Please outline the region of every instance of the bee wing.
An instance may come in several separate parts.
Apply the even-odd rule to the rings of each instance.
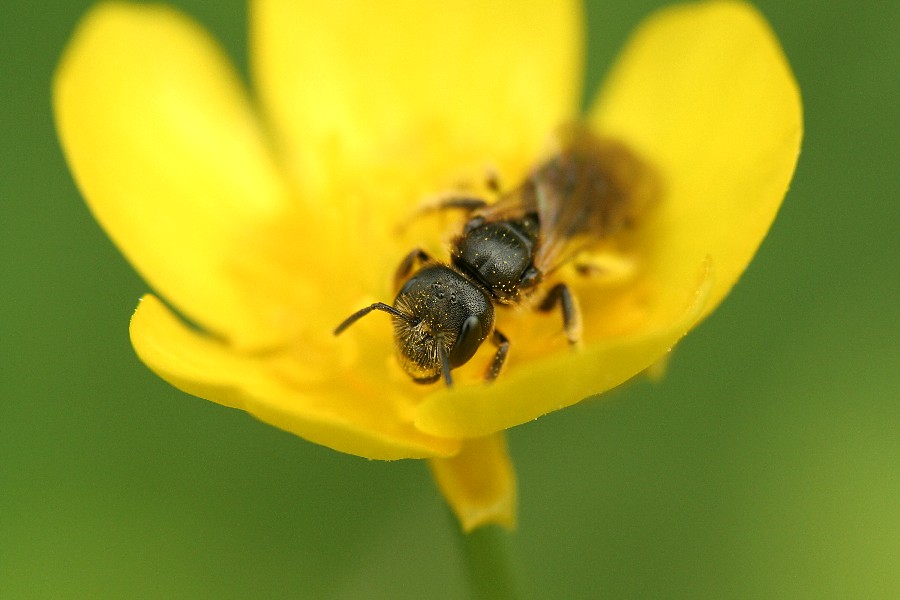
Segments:
[[[584,165],[573,157],[562,155],[543,166],[535,173],[532,179],[540,226],[540,237],[534,260],[536,268],[546,274],[555,270],[602,235],[602,206],[607,186],[603,180],[591,183],[584,180]]]
[[[653,193],[649,184],[649,172],[634,156],[618,143],[586,135],[574,137],[566,150],[537,169],[529,179],[540,223],[541,235],[533,264],[543,273],[550,273],[574,257],[578,253],[628,227],[643,209]]]
[[[658,195],[657,183],[649,167],[621,144],[613,140],[599,138],[584,130],[576,128],[568,132],[564,150],[537,168],[520,187],[473,213],[489,222],[520,219],[529,214],[537,214],[540,233],[534,259],[534,266],[544,274],[550,273],[587,248],[630,226]]]
[[[591,241],[593,232],[599,232],[596,198],[585,191],[578,166],[567,156],[558,156],[536,169],[522,185],[503,196],[498,201],[474,211],[473,216],[481,217],[488,222],[523,219],[528,214],[537,215],[540,231],[534,264],[541,272],[548,273],[559,266]]]
[[[495,202],[479,209],[472,215],[484,218],[486,222],[521,219],[529,213],[538,213],[538,207],[533,187],[529,186],[530,180],[523,185],[511,192],[505,194]]]

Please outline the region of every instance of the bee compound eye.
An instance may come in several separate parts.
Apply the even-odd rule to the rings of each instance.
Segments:
[[[457,367],[467,362],[475,353],[485,338],[486,337],[482,327],[481,322],[478,317],[474,315],[470,315],[463,322],[456,340],[450,354],[450,362],[453,367]]]

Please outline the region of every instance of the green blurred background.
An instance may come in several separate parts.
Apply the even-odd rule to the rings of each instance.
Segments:
[[[786,49],[804,96],[806,135],[796,178],[771,235],[727,303],[680,346],[664,382],[638,382],[510,432],[521,485],[520,528],[512,539],[513,558],[532,598],[900,598],[900,366],[898,174],[898,75],[900,8],[889,2],[769,1],[760,3]],[[336,453],[170,388],[137,362],[128,342],[127,321],[145,287],[92,219],[71,181],[56,141],[49,105],[51,71],[87,1],[13,2],[2,6],[2,120],[0,354],[0,598],[457,598],[466,595],[466,580],[451,522],[422,462],[379,463]],[[591,2],[589,84],[592,89],[633,25],[660,2]],[[246,65],[245,9],[241,2],[177,1],[215,33],[241,65]]]

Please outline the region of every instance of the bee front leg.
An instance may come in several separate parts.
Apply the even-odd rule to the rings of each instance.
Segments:
[[[537,309],[543,312],[548,312],[556,308],[557,304],[561,307],[564,329],[570,345],[574,345],[581,341],[582,327],[581,312],[577,302],[567,285],[563,283],[559,283],[552,288],[538,306]]]
[[[490,365],[485,377],[487,382],[491,382],[497,378],[507,357],[509,349],[510,343],[507,337],[496,329],[493,334],[492,341],[498,348]]]
[[[400,290],[408,278],[413,272],[417,268],[423,264],[435,261],[430,255],[420,248],[415,248],[405,256],[396,269],[394,277],[394,286],[395,292]]]

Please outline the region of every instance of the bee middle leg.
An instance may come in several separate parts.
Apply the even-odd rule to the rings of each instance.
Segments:
[[[426,214],[458,209],[467,214],[484,207],[489,203],[484,199],[476,196],[458,195],[448,195],[431,202],[425,204],[417,210],[416,216],[420,216]]]
[[[547,312],[553,310],[559,305],[561,309],[565,333],[570,345],[575,345],[581,340],[582,328],[581,311],[573,294],[565,283],[559,283],[549,290],[547,294],[537,307],[538,311]]]
[[[473,196],[455,195],[451,195],[426,203],[419,207],[402,222],[397,227],[398,233],[404,232],[409,225],[417,219],[429,214],[438,213],[442,213],[449,210],[462,210],[467,216],[474,211],[487,206],[488,202],[482,198]]]
[[[576,272],[583,277],[589,277],[596,281],[611,285],[626,282],[635,276],[637,266],[634,258],[627,255],[613,252],[607,252],[593,256],[588,260],[576,261],[574,265]]]
[[[504,364],[508,354],[510,343],[507,337],[498,330],[494,330],[492,341],[498,348],[484,378],[488,382],[494,381],[498,376]]]
[[[453,196],[442,199],[429,208],[433,211],[440,211],[456,209],[461,209],[468,213],[484,207],[488,204],[483,198],[464,196]]]

